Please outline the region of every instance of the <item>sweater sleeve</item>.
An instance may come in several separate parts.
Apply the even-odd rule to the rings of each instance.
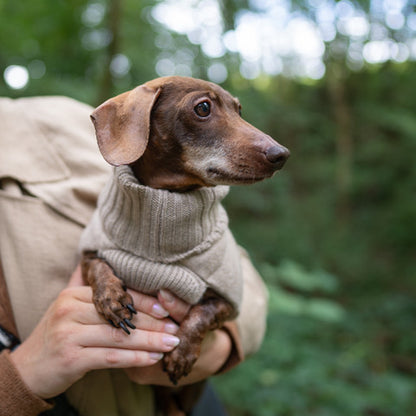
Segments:
[[[247,357],[255,353],[260,347],[265,334],[268,297],[267,289],[262,279],[254,267],[246,251],[241,248],[241,258],[243,270],[244,286],[242,303],[240,309],[240,313],[237,319],[233,321],[226,322],[222,328],[229,336],[232,344],[230,355],[218,373],[223,373],[231,369],[240,363]]]
[[[13,416],[17,415],[22,416],[34,416],[38,415],[42,412],[52,408],[53,406],[32,393],[20,377],[20,375],[10,359],[10,350],[5,350],[0,353],[0,414],[3,416]]]

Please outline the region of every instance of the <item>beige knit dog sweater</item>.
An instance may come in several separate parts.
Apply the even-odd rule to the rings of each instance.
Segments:
[[[98,250],[98,255],[106,260],[127,286],[145,293],[154,294],[161,289],[168,289],[190,304],[198,303],[207,288],[211,288],[232,303],[237,313],[242,296],[242,274],[240,262],[241,253],[228,227],[228,217],[220,202],[228,193],[230,187],[224,186],[209,187],[183,193],[158,190],[139,184],[128,165],[114,168],[114,174],[103,190],[99,197],[97,209],[81,238],[80,250]]]

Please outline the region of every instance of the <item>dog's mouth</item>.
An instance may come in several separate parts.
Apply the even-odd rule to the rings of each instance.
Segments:
[[[274,172],[260,176],[254,175],[250,175],[245,172],[240,174],[236,173],[233,174],[229,172],[213,167],[209,167],[207,170],[208,176],[215,184],[224,184],[228,185],[241,184],[250,184],[258,182],[270,177],[273,176]]]

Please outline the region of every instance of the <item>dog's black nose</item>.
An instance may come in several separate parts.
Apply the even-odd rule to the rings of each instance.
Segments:
[[[273,163],[276,170],[278,170],[282,168],[289,157],[290,155],[290,151],[286,148],[282,146],[277,145],[269,148],[266,153],[266,157],[269,162]]]

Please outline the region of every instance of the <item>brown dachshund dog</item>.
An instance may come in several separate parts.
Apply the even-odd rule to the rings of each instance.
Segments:
[[[241,107],[239,101],[216,84],[188,77],[166,77],[156,79],[107,101],[96,109],[91,117],[95,127],[99,148],[106,161],[115,166],[128,165],[140,184],[148,187],[182,193],[191,192],[202,187],[212,187],[219,185],[250,184],[272,176],[278,170],[282,168],[289,156],[288,150],[241,118]],[[200,301],[194,305],[180,327],[178,335],[181,341],[177,348],[164,356],[164,368],[174,385],[179,378],[189,373],[200,352],[200,345],[207,331],[220,327],[224,321],[233,317],[233,306],[209,287]],[[84,252],[82,266],[84,279],[92,286],[95,306],[109,322],[129,333],[127,326],[134,328],[130,320],[135,312],[132,300],[123,283],[115,274],[112,267],[94,251]]]

